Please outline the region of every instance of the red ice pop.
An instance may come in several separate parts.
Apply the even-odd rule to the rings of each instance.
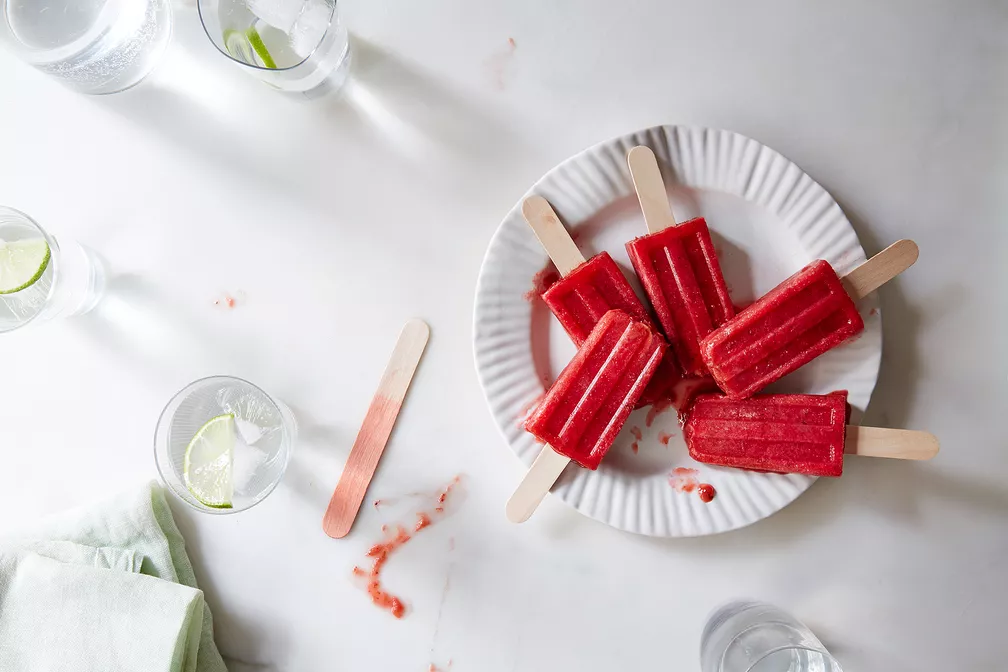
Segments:
[[[692,219],[677,226],[669,204],[661,174],[654,154],[650,148],[639,145],[628,152],[628,163],[649,233],[625,244],[632,264],[648,296],[679,363],[685,373],[696,376],[707,375],[706,367],[700,353],[700,340],[735,315],[706,221],[702,218]]]
[[[841,476],[843,468],[844,453],[905,459],[931,459],[938,451],[938,440],[927,432],[852,426],[846,425],[849,415],[846,390],[825,395],[790,394],[784,395],[762,395],[742,400],[731,399],[719,394],[699,395],[686,413],[683,435],[692,458],[703,463],[751,470],[824,476]]]
[[[548,202],[540,196],[531,196],[523,202],[522,214],[563,277],[541,296],[578,348],[583,344],[598,322],[610,310],[621,310],[632,318],[648,325],[652,324],[648,311],[610,255],[604,251],[586,261]],[[683,377],[670,349],[640,401],[642,406],[670,396],[674,385]]]
[[[701,343],[701,355],[719,387],[731,398],[745,398],[861,332],[865,326],[854,303],[913,264],[919,252],[913,241],[901,239],[840,279],[827,261],[817,260],[790,277],[724,325],[707,336]]]
[[[508,503],[507,516],[513,522],[522,522],[530,516],[571,459],[589,469],[597,469],[657,368],[667,347],[660,335],[649,325],[633,319],[623,311],[613,310],[605,314],[526,422],[524,427],[546,445]]]

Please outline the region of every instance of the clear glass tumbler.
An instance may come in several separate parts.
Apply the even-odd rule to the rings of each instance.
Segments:
[[[840,665],[807,627],[788,613],[773,605],[757,602],[732,602],[718,609],[711,615],[702,634],[700,652],[701,672],[842,672]]]
[[[170,39],[172,23],[171,0],[0,0],[0,40],[29,64],[83,93],[102,94],[118,92],[137,84],[155,67]]]
[[[61,238],[61,243],[27,215],[17,210],[0,206],[0,333],[11,331],[33,322],[41,322],[53,318],[85,313],[96,306],[103,294],[105,277],[102,263],[94,252],[74,241]]]
[[[335,0],[198,0],[199,13],[206,33],[219,51],[250,73],[277,89],[311,98],[321,97],[339,89],[347,78],[351,62],[347,30],[339,23]]]
[[[158,419],[154,443],[156,465],[163,481],[183,501],[202,512],[221,514],[243,511],[263,500],[279,483],[286,469],[297,434],[297,422],[288,407],[250,382],[230,376],[214,376],[191,382],[170,400]]]

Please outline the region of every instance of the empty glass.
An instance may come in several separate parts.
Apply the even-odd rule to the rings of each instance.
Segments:
[[[702,672],[842,672],[840,665],[806,626],[786,612],[772,605],[756,602],[734,602],[717,609],[709,619],[702,633],[700,655]]]
[[[138,83],[154,68],[170,40],[172,17],[170,0],[0,0],[0,40],[24,61],[82,93],[103,94],[121,91]]]
[[[214,376],[195,381],[176,394],[161,413],[155,432],[155,461],[162,479],[175,495],[199,511],[211,513],[233,513],[247,509],[261,501],[276,487],[285,472],[297,434],[297,425],[291,410],[258,387],[244,380],[228,376]]]
[[[314,98],[339,89],[346,80],[350,65],[348,35],[344,27],[339,23],[335,0],[198,0],[199,12],[206,34],[221,52],[248,72],[277,89]]]
[[[61,237],[59,241],[28,216],[20,211],[0,206],[0,333],[11,331],[34,322],[39,322],[57,317],[80,314],[91,310],[101,298],[104,287],[104,271],[102,263],[94,252],[76,242]]]

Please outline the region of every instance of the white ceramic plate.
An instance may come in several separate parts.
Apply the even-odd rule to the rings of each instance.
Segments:
[[[834,199],[790,160],[757,142],[733,132],[663,125],[599,144],[563,162],[536,182],[530,191],[548,199],[574,236],[586,257],[607,249],[641,294],[623,245],[646,231],[624,157],[636,145],[649,145],[658,157],[677,221],[703,215],[709,223],[733,302],[747,305],[814,258],[827,259],[841,276],[866,259],[855,232]],[[771,515],[797,498],[815,479],[807,476],[770,474],[706,466],[689,458],[674,409],[660,413],[648,427],[647,410],[635,411],[596,472],[571,465],[551,492],[584,514],[629,532],[668,537],[705,535],[736,529]],[[521,426],[526,415],[574,353],[574,346],[533,290],[536,275],[549,265],[548,257],[521,216],[519,201],[504,219],[490,243],[479,276],[475,305],[474,340],[476,367],[489,407],[507,443],[526,465],[530,465],[541,448]],[[874,296],[859,305],[867,327],[859,338],[824,355],[774,385],[770,390],[821,393],[846,388],[856,418],[865,409],[876,382],[881,358],[881,322]],[[698,469],[697,480],[714,486],[718,494],[711,503],[702,502],[696,492],[680,492],[672,486],[671,472],[676,468]]]

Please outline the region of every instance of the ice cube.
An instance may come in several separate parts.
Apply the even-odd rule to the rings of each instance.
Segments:
[[[286,33],[290,33],[293,26],[307,4],[305,0],[245,0],[247,8],[256,16],[266,23]]]
[[[234,491],[240,494],[245,494],[257,471],[265,462],[267,458],[267,452],[246,443],[239,432],[235,442],[232,465],[232,480]]]
[[[295,53],[306,59],[319,45],[329,28],[334,12],[334,6],[327,0],[306,0],[302,11],[293,24],[289,32],[290,44]]]
[[[263,436],[264,432],[262,428],[252,422],[236,416],[235,423],[239,436],[244,442],[250,446],[254,445],[259,439]]]

